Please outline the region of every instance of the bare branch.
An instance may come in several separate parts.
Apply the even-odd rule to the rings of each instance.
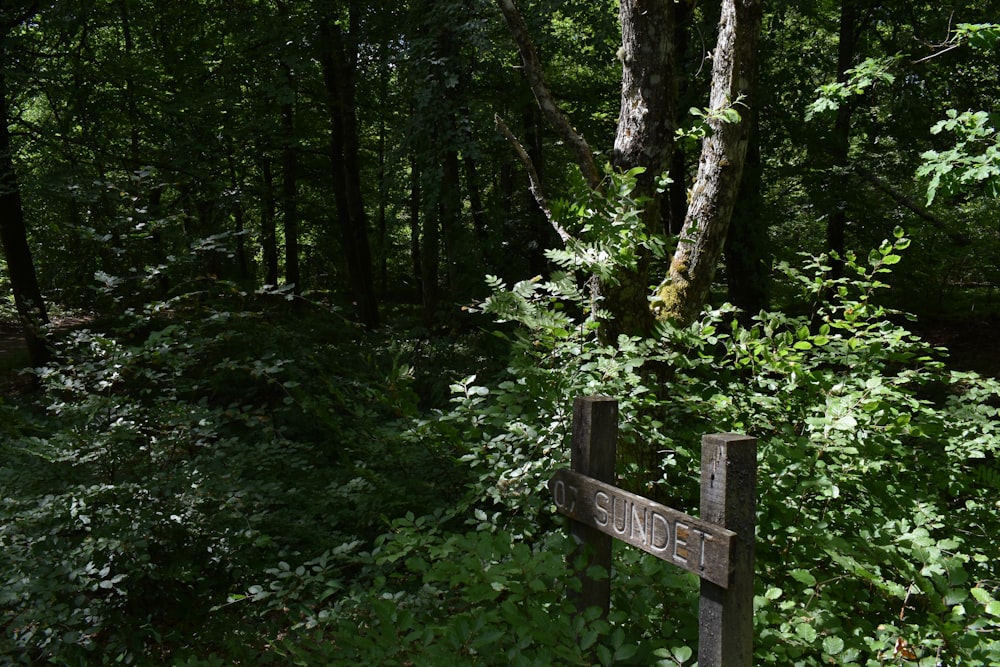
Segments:
[[[540,108],[549,122],[574,153],[578,165],[588,185],[598,191],[601,185],[601,177],[593,158],[593,154],[584,137],[577,132],[560,109],[545,80],[540,61],[526,24],[517,7],[514,0],[495,0],[506,20],[519,50],[530,86]]]
[[[564,244],[568,244],[574,239],[554,218],[543,192],[537,171],[528,153],[499,115],[495,115],[496,126],[512,146],[517,156],[524,166],[528,174],[530,183],[530,191],[549,222],[562,240]]]
[[[914,61],[911,61],[911,64],[918,64],[932,59],[942,55],[961,46],[960,44],[952,44],[946,48]]]

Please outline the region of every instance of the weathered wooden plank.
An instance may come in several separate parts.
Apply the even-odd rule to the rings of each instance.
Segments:
[[[603,396],[577,397],[573,405],[573,425],[571,461],[574,470],[605,482],[614,482],[618,426],[618,401],[612,398]],[[580,563],[579,554],[584,556],[583,565],[577,570],[577,576],[581,583],[581,590],[575,597],[576,605],[581,614],[589,607],[600,607],[606,617],[610,608],[611,587],[610,575],[612,564],[612,541],[610,537],[581,522],[571,522],[571,533],[579,546],[571,561]],[[591,576],[595,571],[593,567],[604,571],[605,576]]]
[[[730,580],[731,543],[736,534],[732,531],[676,510],[571,470],[562,469],[556,472],[548,484],[558,511],[576,521],[627,543],[686,570],[692,572],[722,588],[729,587]]]
[[[731,552],[732,574],[730,585],[724,588],[704,579],[701,583],[699,610],[699,667],[751,667],[753,657],[753,620],[754,556],[756,505],[756,439],[734,434],[703,435],[702,444],[701,494],[701,517],[735,531]]]

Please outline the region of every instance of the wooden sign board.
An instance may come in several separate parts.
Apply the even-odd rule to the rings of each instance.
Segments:
[[[698,575],[702,578],[724,588],[729,586],[732,543],[737,533],[568,469],[557,470],[548,484],[558,511],[579,522],[643,550],[657,557]]]

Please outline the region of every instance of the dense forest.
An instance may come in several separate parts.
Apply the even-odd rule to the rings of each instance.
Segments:
[[[744,432],[759,442],[753,664],[1000,666],[1000,360],[994,329],[1000,321],[1000,18],[990,1],[730,0],[182,0],[0,1],[0,503],[0,661],[8,664],[665,665],[697,664],[698,577],[619,543],[611,569],[588,574],[612,579],[611,613],[577,612],[576,546],[545,485],[555,470],[568,466],[574,397],[606,394],[619,400],[618,486],[697,515],[702,434]]]

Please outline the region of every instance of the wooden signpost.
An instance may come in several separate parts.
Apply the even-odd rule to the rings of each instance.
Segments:
[[[611,538],[616,538],[701,577],[699,616],[699,667],[749,667],[752,663],[752,631],[756,486],[756,439],[738,434],[703,435],[701,469],[701,519],[614,487],[618,413],[617,401],[603,396],[575,399],[571,470],[558,470],[548,484],[558,511],[571,518],[571,530],[589,561],[577,573],[583,587],[576,603],[581,611],[594,605],[608,612],[610,605],[610,578],[594,578],[587,574],[595,564],[605,572],[611,572]]]

